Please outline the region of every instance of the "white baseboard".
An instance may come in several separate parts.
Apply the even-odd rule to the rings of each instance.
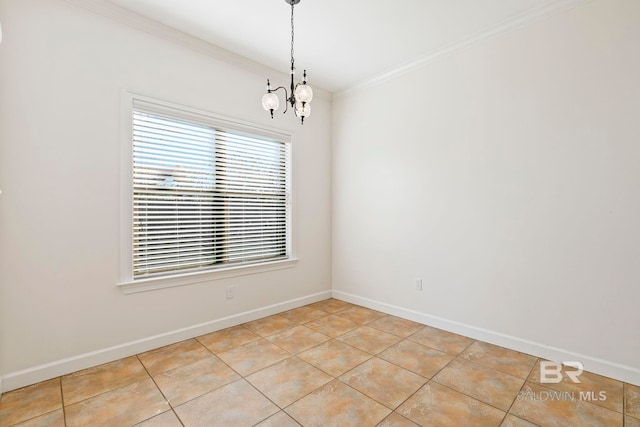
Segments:
[[[331,294],[334,298],[362,306],[458,334],[552,361],[579,361],[583,363],[585,371],[591,372],[631,384],[640,385],[640,370],[636,368],[554,347],[461,323],[416,311],[351,294],[340,291],[333,290]]]
[[[64,375],[73,372],[113,361],[188,339],[237,325],[323,300],[331,297],[331,291],[326,291],[302,297],[203,323],[103,349],[71,357],[0,376],[0,393],[12,390]]]

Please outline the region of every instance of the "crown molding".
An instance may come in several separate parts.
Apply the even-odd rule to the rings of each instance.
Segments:
[[[268,76],[274,84],[288,86],[289,74],[277,70],[191,35],[116,5],[105,0],[63,0],[66,2],[129,27],[173,43],[182,47],[210,57],[236,66],[260,75]],[[329,91],[313,86],[314,96],[331,102],[332,95]]]
[[[585,4],[594,0],[555,0],[549,3],[529,9],[524,12],[514,15],[482,30],[468,37],[433,50],[418,58],[395,67],[363,82],[347,89],[334,92],[333,99],[341,98],[382,83],[396,78],[402,75],[416,70],[438,61],[448,56],[477,44],[485,40],[516,30],[525,26],[554,16],[575,8],[582,4]]]
[[[475,45],[483,41],[518,29],[528,25],[568,11],[594,0],[555,0],[513,16],[462,39],[435,49],[420,57],[388,70],[347,89],[333,92],[314,86],[314,95],[329,102],[333,99],[341,98],[374,86],[429,65],[455,53]],[[143,32],[176,44],[182,47],[237,66],[260,75],[269,76],[273,83],[279,85],[288,85],[289,75],[201,39],[148,18],[104,0],[63,0],[66,2]]]

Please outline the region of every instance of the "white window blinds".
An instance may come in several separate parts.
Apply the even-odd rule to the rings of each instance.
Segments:
[[[186,270],[212,268],[268,261],[288,258],[288,244],[289,144],[275,139],[220,128],[197,121],[191,121],[133,106],[133,277],[137,278],[152,275],[177,273]]]

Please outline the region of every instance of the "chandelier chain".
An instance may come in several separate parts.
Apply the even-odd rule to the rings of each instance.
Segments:
[[[291,66],[292,72],[294,69],[294,2],[291,2]]]

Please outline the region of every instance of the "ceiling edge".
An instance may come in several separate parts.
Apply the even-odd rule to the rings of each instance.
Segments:
[[[287,86],[289,79],[289,74],[277,70],[206,41],[121,7],[104,0],[63,0],[69,3],[148,34],[176,44],[182,47],[231,64],[255,73],[264,75],[264,79],[269,78],[273,84]],[[314,96],[331,102],[333,93],[313,85]]]
[[[425,55],[387,71],[347,89],[335,91],[332,99],[338,99],[355,93],[362,90],[396,78],[402,75],[421,68],[438,61],[450,55],[479,43],[487,39],[501,35],[541,20],[546,19],[594,0],[556,0],[550,3],[530,9],[522,13],[515,15],[496,24],[486,28],[471,36],[434,50]]]

